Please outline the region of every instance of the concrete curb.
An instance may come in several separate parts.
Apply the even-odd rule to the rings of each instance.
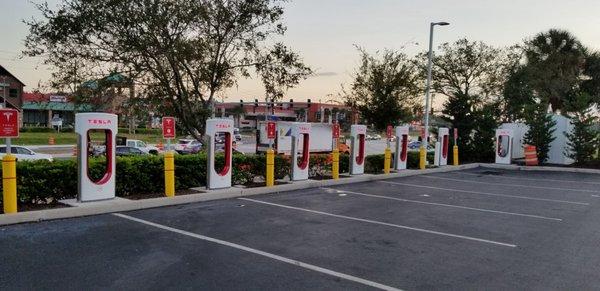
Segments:
[[[574,168],[563,167],[541,166],[526,166],[508,165],[488,163],[479,163],[479,166],[487,168],[500,169],[514,170],[527,171],[543,171],[560,172],[579,173],[600,174],[600,170],[596,169]]]
[[[35,211],[21,212],[14,214],[0,214],[0,225],[7,225],[31,222],[70,218],[137,210],[192,203],[265,194],[278,193],[296,190],[331,186],[388,179],[434,173],[448,172],[480,167],[478,163],[456,166],[449,166],[420,170],[405,170],[387,175],[381,174],[377,175],[367,174],[334,180],[310,180],[294,182],[289,184],[278,185],[273,187],[241,188],[234,187],[220,190],[208,190],[201,189],[207,193],[192,194],[172,197],[163,197],[138,200],[120,199],[83,203],[71,203],[77,207],[59,208]]]

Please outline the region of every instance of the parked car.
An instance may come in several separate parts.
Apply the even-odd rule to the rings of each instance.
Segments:
[[[235,141],[239,143],[242,141],[242,136],[241,136],[239,128],[234,128],[234,133],[233,133]]]
[[[138,148],[130,146],[116,146],[116,153],[115,151],[116,156],[134,156],[147,155],[149,154],[143,151]]]
[[[11,153],[15,156],[17,160],[44,160],[53,161],[53,157],[49,154],[45,154],[37,153],[32,150],[22,146],[11,146]],[[6,155],[6,146],[0,146],[0,158]]]
[[[144,142],[140,140],[132,139],[128,139],[126,142],[126,146],[133,147],[137,148],[145,153],[157,155],[159,153],[159,149],[157,147],[148,145]]]
[[[373,134],[371,135],[366,135],[366,140],[380,140],[382,138],[381,135],[377,134]]]
[[[177,153],[182,154],[192,154],[197,153],[201,150],[202,146],[202,143],[194,139],[179,139],[177,144],[176,144],[174,148]]]

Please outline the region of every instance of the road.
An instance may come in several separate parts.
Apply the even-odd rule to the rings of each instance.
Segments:
[[[600,255],[598,251],[600,215],[599,176],[594,174],[494,170],[477,168],[463,171],[412,176],[385,180],[254,196],[86,217],[0,227],[0,290],[19,290],[172,289],[223,290],[459,290],[595,290],[600,286]]]

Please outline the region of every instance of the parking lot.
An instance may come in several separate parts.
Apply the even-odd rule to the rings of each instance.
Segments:
[[[296,191],[80,218],[0,227],[0,288],[4,290],[21,289],[236,289],[240,290],[293,289],[329,290],[370,289],[544,290],[553,289],[573,290],[596,289],[600,284],[600,176],[591,174],[476,169],[423,175],[378,181]]]

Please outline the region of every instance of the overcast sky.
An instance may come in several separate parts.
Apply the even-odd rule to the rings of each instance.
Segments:
[[[436,44],[453,41],[466,36],[469,40],[480,40],[495,46],[509,46],[548,28],[562,28],[573,32],[586,46],[600,51],[600,1],[551,1],[505,0],[501,1],[471,0],[437,1],[379,0],[296,0],[285,4],[285,22],[288,28],[286,35],[282,40],[302,55],[305,62],[318,73],[287,93],[289,97],[299,101],[310,98],[314,101],[331,99],[328,94],[336,95],[342,83],[350,83],[353,70],[358,63],[358,54],[353,45],[359,45],[371,52],[385,48],[398,49],[403,48],[410,55],[427,49],[429,22],[434,21],[447,21],[452,25],[437,28],[434,40]],[[43,67],[39,67],[39,59],[14,59],[23,48],[23,40],[27,33],[27,27],[21,21],[39,14],[28,0],[0,0],[0,63],[27,84],[26,90],[34,90],[39,82],[47,81],[50,73]],[[228,91],[226,95],[228,101],[249,100],[263,96],[259,80],[240,80],[239,86]],[[53,0],[49,3],[56,3],[60,0]]]

